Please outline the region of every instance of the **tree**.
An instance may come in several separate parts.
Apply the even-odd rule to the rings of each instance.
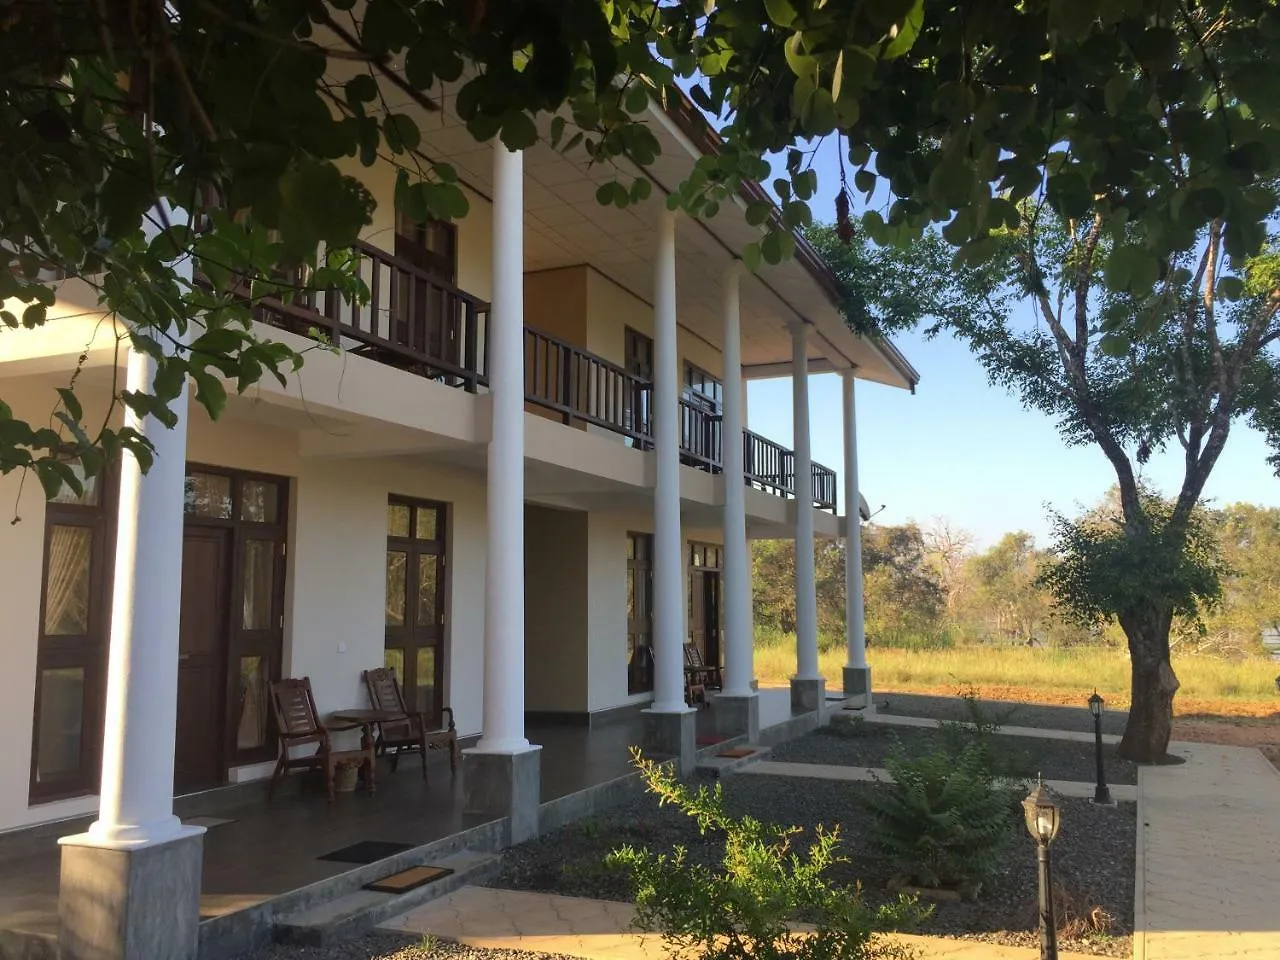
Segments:
[[[0,314],[6,326],[40,326],[58,295],[53,276],[85,279],[133,345],[159,359],[154,393],[117,396],[136,411],[170,419],[168,404],[189,375],[201,403],[216,417],[229,380],[242,391],[265,373],[281,376],[301,361],[293,351],[255,340],[248,319],[254,298],[299,287],[334,286],[353,299],[367,296],[343,251],[372,215],[372,197],[335,159],[388,160],[401,168],[395,205],[413,217],[459,217],[465,208],[449,167],[433,160],[412,114],[390,108],[387,92],[430,114],[446,83],[475,138],[525,148],[540,139],[606,166],[624,157],[643,168],[655,160],[660,144],[640,116],[653,96],[670,103],[678,79],[720,130],[722,144],[698,160],[667,202],[703,217],[738,199],[745,180],[770,177],[769,154],[785,152],[785,168],[773,184],[781,206],[749,192],[745,213],[764,233],[742,251],[747,264],[781,261],[795,250],[794,229],[809,223],[818,177],[807,161],[813,141],[840,132],[859,192],[887,188],[893,202],[862,217],[863,228],[880,241],[910,238],[934,222],[972,264],[992,256],[991,230],[1018,223],[1017,202],[1036,193],[1066,217],[1092,197],[1101,197],[1105,234],[1140,216],[1147,227],[1121,251],[1103,246],[1112,288],[1151,271],[1187,235],[1221,218],[1224,245],[1234,257],[1258,252],[1274,202],[1268,184],[1280,162],[1274,130],[1280,82],[1269,67],[1280,50],[1280,16],[1267,0],[1133,0],[1103,5],[1065,0],[888,0],[884,2],[757,0],[655,4],[647,0],[525,0],[504,4],[444,0],[285,0],[275,3],[140,0],[130,3],[11,4],[0,39],[0,134],[7,147],[0,172],[0,298],[19,304]],[[0,470],[35,469],[48,490],[77,481],[65,458],[78,455],[91,470],[116,447],[148,453],[141,437],[83,423],[71,371],[55,412],[58,431],[35,428],[0,406]],[[600,202],[624,206],[647,198],[651,182],[617,168],[619,177],[598,192]],[[841,232],[853,231],[842,182]],[[204,283],[181,268],[196,258]]]
[[[866,630],[870,642],[933,643],[944,627],[943,618],[946,608],[946,596],[943,584],[927,557],[924,537],[918,524],[911,523],[900,526],[866,525],[863,534],[864,599],[866,611]]]
[[[1029,533],[1018,531],[1005,534],[991,549],[973,557],[967,571],[974,581],[974,606],[981,609],[985,618],[1000,636],[1025,644],[1045,639],[1045,625],[1052,615],[1050,598],[1038,588],[1037,578],[1042,557]]]
[[[936,569],[946,597],[947,612],[954,619],[958,605],[963,601],[968,587],[965,576],[966,567],[970,557],[974,542],[974,536],[966,530],[953,526],[945,517],[935,517],[928,527],[923,530],[923,537],[929,561]]]
[[[1257,654],[1262,631],[1280,624],[1280,509],[1259,507],[1251,504],[1233,504],[1211,512],[1209,518],[1221,549],[1225,568],[1221,603],[1204,616],[1204,631],[1186,631],[1182,642],[1198,651],[1206,650],[1236,656]]]

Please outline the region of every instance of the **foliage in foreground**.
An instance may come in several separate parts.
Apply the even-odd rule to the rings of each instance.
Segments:
[[[901,960],[914,955],[908,949],[885,940],[880,933],[914,926],[926,913],[907,898],[874,909],[863,902],[859,890],[834,885],[823,874],[838,861],[839,828],[828,831],[819,827],[808,850],[801,852],[794,843],[801,829],[761,823],[752,817],[734,818],[725,813],[721,785],[692,791],[659,765],[635,753],[633,757],[649,789],[661,804],[671,803],[695,820],[701,833],[723,834],[726,848],[719,870],[689,861],[682,845],[661,854],[625,845],[610,855],[609,862],[629,869],[636,883],[636,926],[659,932],[676,953],[714,960]]]
[[[911,884],[933,888],[961,886],[985,879],[1000,862],[1009,837],[1011,799],[1007,790],[991,771],[989,750],[976,738],[957,755],[944,748],[910,759],[899,751],[885,761],[893,782],[863,801],[877,819],[872,844]]]

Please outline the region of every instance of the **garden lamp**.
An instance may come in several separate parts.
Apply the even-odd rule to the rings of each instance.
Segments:
[[[1090,711],[1093,716],[1095,731],[1096,780],[1095,795],[1092,802],[1101,805],[1111,806],[1113,803],[1106,780],[1104,765],[1101,722],[1105,701],[1095,690],[1088,702]]]
[[[1051,888],[1051,869],[1049,849],[1060,829],[1060,810],[1041,779],[1022,803],[1027,830],[1037,842],[1038,878],[1038,909],[1040,925],[1040,960],[1057,960],[1056,925],[1054,915]]]

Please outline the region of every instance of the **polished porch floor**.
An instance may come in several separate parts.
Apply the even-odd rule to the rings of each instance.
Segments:
[[[449,836],[489,818],[463,814],[462,776],[451,777],[444,755],[432,755],[428,783],[423,782],[417,757],[406,758],[394,775],[385,762],[379,767],[378,791],[371,795],[360,789],[329,804],[318,781],[297,776],[282,784],[271,803],[261,790],[242,791],[243,802],[228,804],[225,790],[180,800],[178,806],[185,819],[198,815],[229,821],[209,828],[203,843],[202,916],[222,915],[349,870],[354,865],[317,859],[322,855],[363,840],[380,840],[420,845]],[[541,745],[541,794],[543,803],[631,773],[630,747],[640,741],[643,721],[639,716],[593,729],[568,725],[529,726],[529,741]],[[66,823],[65,830],[41,829],[42,837],[23,844],[19,854],[0,837],[0,928],[44,932],[55,930],[59,861],[56,836],[84,830],[87,820]],[[786,689],[761,690],[761,726],[783,722],[790,717],[789,693]],[[713,742],[714,734],[710,709],[697,712],[699,743]]]

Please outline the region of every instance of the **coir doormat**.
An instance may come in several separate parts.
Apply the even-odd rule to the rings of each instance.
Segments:
[[[720,758],[731,758],[729,759],[743,758],[751,755],[756,752],[753,748],[747,747],[734,747],[719,752],[715,755]]]
[[[449,876],[454,872],[451,868],[424,865],[408,869],[365,885],[365,889],[373,891],[397,894],[404,893],[430,882]]]
[[[365,840],[318,857],[320,860],[359,864],[369,864],[412,848],[412,844],[377,840]]]

